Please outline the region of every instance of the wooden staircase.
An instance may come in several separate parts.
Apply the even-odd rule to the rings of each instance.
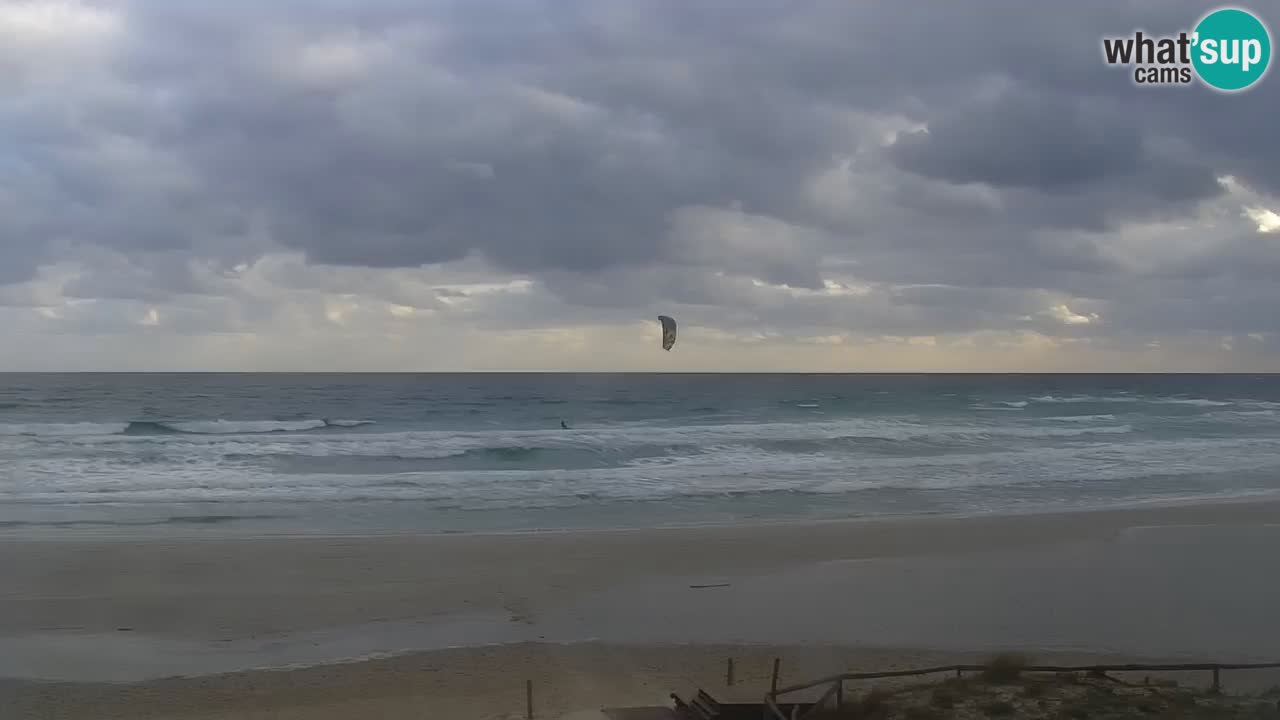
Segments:
[[[721,720],[721,704],[700,688],[694,697],[687,703],[674,693],[670,695],[673,700],[677,717],[681,720]]]

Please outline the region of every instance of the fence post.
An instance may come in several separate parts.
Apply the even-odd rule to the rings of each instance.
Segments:
[[[532,679],[526,681],[526,716],[527,720],[533,720],[534,716],[533,701],[533,688]]]
[[[835,707],[837,710],[841,709],[843,705],[844,685],[843,678],[837,680],[837,687],[835,697]]]
[[[734,662],[732,657],[727,659],[726,680],[726,686],[732,686],[734,683]]]
[[[771,695],[776,695],[779,677],[780,667],[780,657],[775,657],[773,665],[771,685]]]
[[[1215,667],[1212,672],[1213,676],[1212,685],[1212,692],[1219,693],[1221,689],[1220,680],[1220,673],[1219,668]]]

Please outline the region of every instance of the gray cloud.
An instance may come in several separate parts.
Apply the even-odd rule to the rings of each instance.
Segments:
[[[63,298],[163,305],[190,327],[242,327],[322,296],[365,297],[487,329],[598,322],[676,305],[710,327],[739,330],[764,324],[782,332],[920,334],[1031,330],[1059,336],[1271,331],[1276,325],[1256,306],[1275,301],[1276,236],[1254,234],[1238,205],[1271,203],[1280,189],[1280,151],[1265,141],[1280,101],[1273,77],[1251,92],[1227,97],[1199,88],[1138,88],[1100,59],[1101,35],[1182,30],[1204,12],[1198,3],[1096,2],[1033,7],[1008,0],[906,7],[826,1],[799,8],[746,4],[727,11],[670,0],[543,2],[157,2],[66,3],[50,25],[51,3],[20,3],[0,12],[0,136],[8,139],[0,170],[0,303],[30,305],[41,266],[79,264],[56,288]],[[405,275],[470,263],[538,286],[534,294],[477,296]],[[1133,227],[1190,224],[1176,263],[1153,242],[1132,240]],[[232,268],[292,250],[311,262],[237,280]],[[827,282],[859,282],[866,293],[831,292]],[[1235,176],[1248,192],[1222,186],[1223,175]],[[1280,5],[1264,4],[1259,13],[1280,17]]]
[[[1139,128],[1051,95],[1038,93],[1021,95],[1003,94],[993,101],[943,115],[927,129],[900,136],[892,154],[901,166],[915,173],[959,183],[983,183],[1002,188],[1030,188],[1047,191],[1065,191],[1121,175],[1129,175],[1151,161],[1144,155]]]

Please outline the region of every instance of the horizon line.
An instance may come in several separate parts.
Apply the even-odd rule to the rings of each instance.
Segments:
[[[664,370],[421,370],[197,370],[0,370],[0,376],[9,375],[789,375],[834,376],[1023,376],[1067,375],[1088,376],[1123,375],[1191,375],[1280,376],[1280,371],[1122,371],[837,371],[764,370],[690,371]]]

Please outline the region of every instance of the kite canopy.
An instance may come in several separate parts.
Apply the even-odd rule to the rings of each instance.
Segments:
[[[662,326],[663,333],[662,340],[662,348],[667,351],[671,349],[675,342],[676,338],[676,323],[672,318],[661,314],[658,319]]]

